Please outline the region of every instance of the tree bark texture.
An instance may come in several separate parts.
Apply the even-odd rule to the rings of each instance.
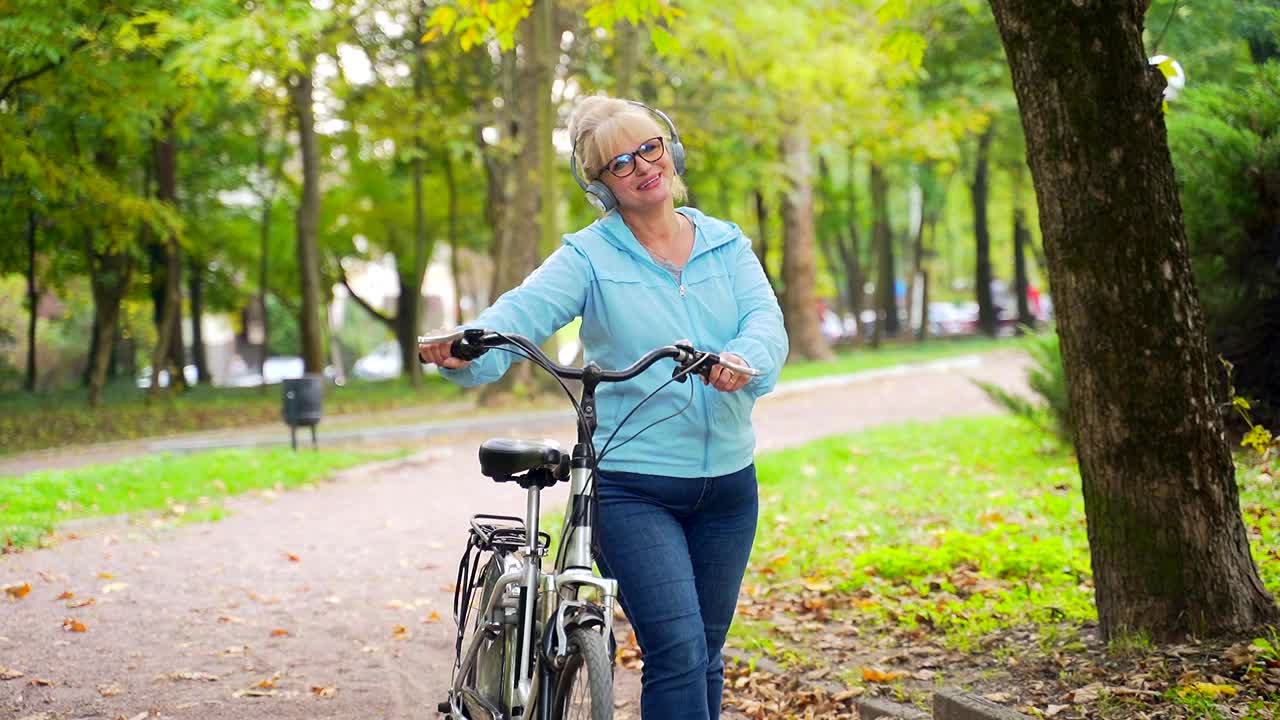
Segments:
[[[421,329],[421,292],[431,251],[431,243],[428,235],[425,212],[424,178],[426,173],[426,143],[421,130],[424,120],[425,93],[428,80],[424,47],[417,47],[414,54],[413,81],[415,132],[414,142],[416,152],[412,164],[413,212],[413,237],[411,257],[407,263],[398,258],[400,269],[400,291],[396,321],[396,335],[401,355],[403,372],[414,387],[422,384],[422,368],[420,363],[416,338]],[[426,7],[419,2],[415,16],[415,32],[418,37],[423,35]]]
[[[991,337],[997,335],[998,323],[991,290],[992,276],[990,256],[990,236],[987,210],[989,193],[989,160],[993,131],[992,126],[988,125],[977,138],[977,144],[973,178],[970,189],[973,212],[975,247],[975,288],[978,307],[978,327],[981,332]]]
[[[771,274],[767,262],[767,258],[769,250],[768,233],[768,207],[763,192],[757,188],[754,192],[754,202],[758,229],[756,241],[753,245],[753,249],[760,263],[766,278],[770,285],[777,292],[778,286]]]
[[[808,134],[801,126],[794,126],[782,136],[781,149],[788,176],[788,188],[783,196],[782,215],[784,233],[783,246],[782,281],[786,289],[783,307],[785,324],[794,355],[811,360],[828,360],[834,356],[821,333],[814,289],[816,273],[815,234],[813,190],[813,172]]]
[[[873,160],[870,169],[870,191],[873,217],[872,234],[878,265],[878,279],[876,285],[878,320],[875,325],[873,344],[878,346],[880,339],[886,336],[892,337],[897,335],[900,329],[895,282],[895,261],[892,232],[889,220],[887,180],[879,163]]]
[[[298,130],[303,178],[300,204],[296,214],[296,241],[301,287],[300,325],[302,346],[305,373],[322,373],[325,364],[320,309],[322,303],[317,238],[320,207],[319,160],[313,105],[313,86],[312,63],[309,58],[304,69],[293,77],[290,92]]]
[[[36,349],[39,296],[36,278],[36,248],[38,217],[35,211],[29,211],[27,229],[28,258],[27,271],[27,301],[28,309],[27,354],[24,383],[24,389],[31,393],[35,390],[37,377],[37,354]]]
[[[127,249],[113,246],[98,247],[91,231],[86,230],[84,237],[85,252],[88,259],[91,290],[94,303],[94,319],[91,352],[92,361],[89,368],[88,403],[90,407],[98,407],[106,380],[112,344],[118,322],[121,303],[129,288],[133,266],[133,258]]]
[[[1067,3],[990,0],[1006,50],[1022,117],[1057,315],[1081,475],[1101,632],[1107,637],[1143,629],[1159,640],[1230,632],[1277,620],[1277,607],[1258,579],[1241,516],[1233,466],[1213,392],[1213,363],[1207,349],[1161,108],[1162,75],[1148,65],[1141,38],[1145,1],[1081,0]]]
[[[157,327],[157,342],[152,355],[152,376],[147,398],[153,398],[160,393],[160,372],[169,367],[169,386],[176,387],[179,382],[185,383],[183,372],[181,322],[181,300],[182,251],[176,236],[170,236],[164,243],[164,287],[163,302]],[[156,170],[156,198],[172,206],[176,201],[177,182],[177,143],[171,115],[165,119],[164,138],[154,143]]]
[[[1025,207],[1022,205],[1021,178],[1022,173],[1020,168],[1015,183],[1013,221],[1014,287],[1018,319],[1017,334],[1022,334],[1025,328],[1035,328],[1036,319],[1031,310],[1028,297],[1029,282],[1028,278],[1026,256],[1027,248],[1033,241],[1030,229],[1027,224]]]

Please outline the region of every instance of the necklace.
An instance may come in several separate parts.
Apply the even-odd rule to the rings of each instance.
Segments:
[[[649,246],[642,243],[646,250],[661,264],[669,266],[676,269],[680,269],[680,264],[676,263],[672,258],[656,250]],[[676,213],[677,217],[682,219],[692,227],[692,221],[685,217],[680,213]],[[683,225],[677,219],[677,224],[681,226],[680,229],[682,235]]]

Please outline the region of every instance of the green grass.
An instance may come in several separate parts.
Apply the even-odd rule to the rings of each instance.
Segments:
[[[984,637],[997,630],[1033,622],[1042,628],[1042,640],[1061,648],[1075,639],[1048,637],[1049,628],[1096,619],[1080,481],[1072,456],[1053,451],[1049,440],[1011,417],[986,417],[880,428],[763,456],[758,461],[761,490],[761,524],[745,587],[756,596],[803,594],[805,586],[833,590],[845,598],[857,620],[926,631],[965,651],[980,647]],[[1260,468],[1243,466],[1240,475],[1242,511],[1254,535],[1253,553],[1269,591],[1280,592],[1280,488],[1260,478]],[[760,623],[749,619],[733,630],[738,639],[760,650]]]
[[[0,546],[27,547],[40,545],[61,523],[78,518],[159,511],[179,521],[215,520],[226,514],[218,499],[256,489],[282,490],[316,482],[335,470],[387,457],[386,453],[321,451],[295,452],[284,450],[228,450],[177,456],[161,455],[63,471],[42,471],[16,477],[0,477]]]
[[[107,387],[100,407],[88,408],[84,389],[30,393],[16,392],[0,393],[0,454],[74,445],[168,435],[183,432],[242,427],[248,425],[281,422],[281,385],[260,388],[218,388],[203,386],[164,395],[152,404],[146,404],[146,391],[124,383]],[[341,387],[327,385],[323,409],[326,422],[342,414],[367,413],[460,400],[462,389],[436,376],[431,376],[417,389],[401,381],[353,382]]]
[[[840,350],[832,362],[794,362],[785,366],[780,377],[781,381],[805,379],[864,371],[904,364],[927,362],[967,354],[987,352],[995,349],[1019,347],[1021,341],[1016,339],[964,338],[928,340],[922,343],[903,341],[887,343],[877,350],[861,346],[854,349]]]

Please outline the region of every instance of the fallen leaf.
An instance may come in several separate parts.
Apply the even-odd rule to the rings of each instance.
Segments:
[[[290,635],[289,630],[277,628],[270,631],[271,637],[286,637]]]
[[[169,673],[166,677],[171,680],[202,681],[214,682],[219,680],[218,676],[203,672],[185,671]]]
[[[120,591],[127,588],[129,584],[122,582],[117,582],[108,584],[102,587],[101,592],[104,594]]]
[[[852,687],[844,691],[835,694],[832,699],[838,702],[842,702],[862,696],[867,690],[863,687]]]
[[[1101,683],[1092,683],[1074,691],[1071,695],[1071,702],[1078,704],[1096,702],[1105,686]]]
[[[392,636],[394,640],[405,640],[409,638],[408,628],[403,625],[397,625],[393,627]]]
[[[112,573],[106,572],[101,572],[96,575],[100,579],[108,580],[112,580],[116,577]]]
[[[4,587],[5,593],[10,597],[16,599],[21,599],[30,593],[31,588],[29,583],[25,583],[21,584],[8,585]]]
[[[96,603],[96,599],[91,597],[68,603],[67,602],[66,607],[72,609],[80,608],[92,605]]]
[[[18,670],[9,668],[0,667],[0,681],[4,681],[16,679],[24,677],[24,673]]]
[[[244,623],[244,619],[231,615],[221,615],[217,617],[217,622],[231,624],[239,624]]]
[[[999,703],[1006,703],[1011,699],[1011,695],[1009,693],[999,692],[983,694],[982,697],[992,702]]]
[[[101,684],[96,687],[100,695],[104,697],[112,697],[120,694],[124,691],[119,685],[114,683],[112,684]]]
[[[145,711],[126,719],[129,720],[145,720],[152,715],[151,714],[150,711]],[[118,716],[117,720],[126,720],[123,715]]]
[[[252,687],[263,689],[274,689],[279,678],[279,675],[274,675],[269,678],[260,681]]]
[[[56,598],[58,600],[68,600],[74,598],[75,593],[70,591],[65,591]]]
[[[300,562],[301,558],[297,555],[293,553],[286,553],[286,558],[291,562]]]
[[[27,684],[33,686],[49,687],[53,686],[54,682],[50,680],[42,678],[33,678]]]
[[[1070,705],[1061,705],[1049,704],[1044,713],[1045,717],[1054,717],[1064,710],[1069,709]]]
[[[325,686],[313,686],[310,691],[320,698],[330,699],[336,695],[337,689],[333,687]]]
[[[425,624],[438,623],[441,619],[440,615],[437,611],[433,611],[424,617],[422,622]]]
[[[397,599],[392,600],[387,602],[386,607],[389,609],[402,609],[405,607],[405,603]]]
[[[892,671],[888,672],[872,667],[864,667],[862,674],[864,681],[880,683],[889,682],[905,677],[907,673],[900,671]]]
[[[270,697],[278,694],[278,690],[267,690],[252,688],[241,690],[235,691],[232,695],[233,698],[248,697]]]
[[[1214,699],[1224,695],[1229,696],[1234,696],[1238,692],[1236,688],[1230,685],[1202,682],[1198,682],[1188,686],[1177,689],[1177,694],[1183,698],[1193,697],[1197,696],[1210,699]]]
[[[82,633],[87,631],[87,626],[75,619],[70,617],[65,618],[62,625],[63,629],[68,631]]]

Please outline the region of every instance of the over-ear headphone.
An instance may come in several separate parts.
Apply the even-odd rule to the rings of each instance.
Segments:
[[[577,151],[580,138],[574,138],[574,144],[571,154],[571,171],[575,180],[583,190],[589,203],[603,212],[609,212],[617,207],[617,199],[609,188],[600,179],[594,179],[588,182],[580,175],[577,162]],[[670,131],[670,152],[675,172],[679,175],[684,175],[686,154],[674,124],[665,113],[637,101],[626,100],[631,104],[645,109],[662,120]]]

